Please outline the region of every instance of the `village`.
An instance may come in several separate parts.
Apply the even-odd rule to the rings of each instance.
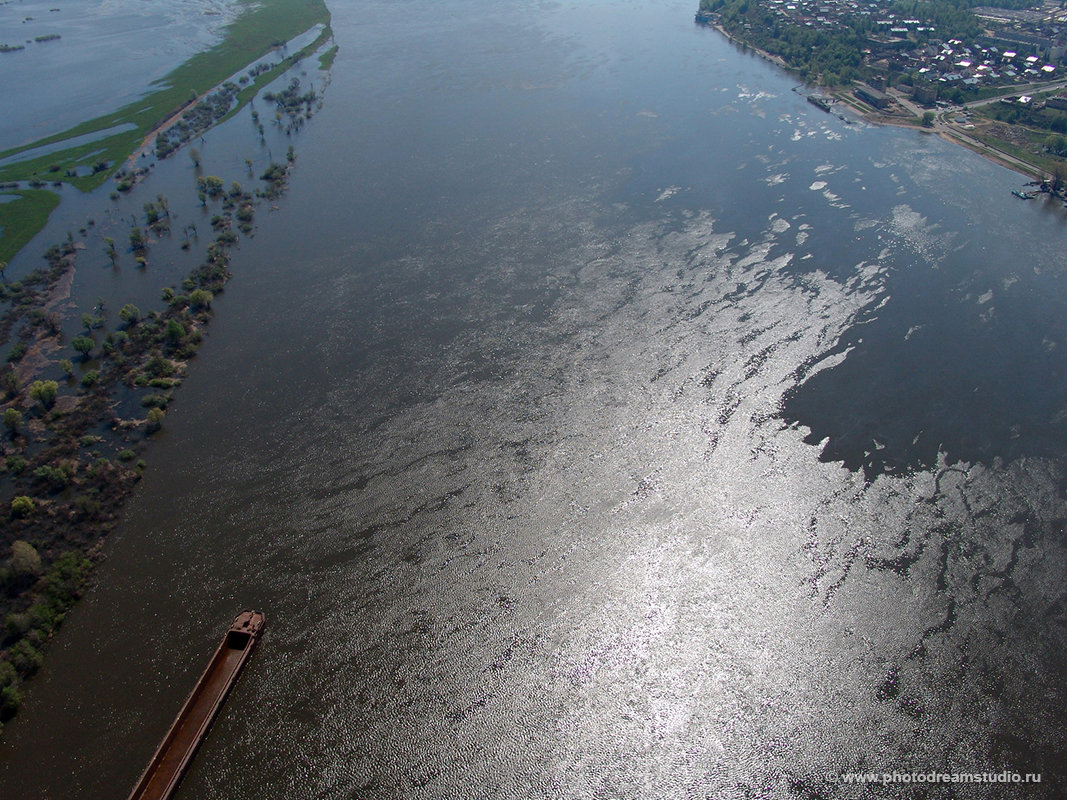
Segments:
[[[1046,1],[1037,8],[1007,9],[984,7],[972,9],[959,4],[878,3],[841,0],[702,0],[696,21],[714,27],[743,46],[749,46],[819,88],[807,98],[818,107],[850,121],[843,109],[874,122],[921,126],[1030,177],[1039,189],[1015,193],[1028,199],[1043,191],[1063,199],[1067,173],[1067,2]]]
[[[938,100],[956,104],[981,98],[992,89],[1006,90],[1015,85],[1029,87],[1067,77],[1067,10],[1062,3],[1047,0],[1039,7],[1030,9],[974,8],[941,13],[938,20],[891,11],[903,5],[849,0],[757,0],[758,13],[775,32],[798,28],[825,33],[828,40],[858,48],[854,77],[862,80],[873,90],[863,99],[881,109],[891,102],[883,93],[886,88],[896,88],[912,96],[917,103],[932,108]],[[730,3],[702,3],[698,21],[718,23],[729,12]],[[776,48],[758,40],[755,45],[791,63],[788,53],[776,53]],[[748,18],[741,25],[744,32],[755,33]],[[772,39],[788,40],[790,36],[769,34]]]

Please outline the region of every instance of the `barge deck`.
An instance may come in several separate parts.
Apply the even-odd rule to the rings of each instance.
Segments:
[[[232,687],[236,682],[256,643],[265,623],[265,615],[255,611],[244,611],[235,619],[129,797],[128,800],[166,800],[172,796]]]

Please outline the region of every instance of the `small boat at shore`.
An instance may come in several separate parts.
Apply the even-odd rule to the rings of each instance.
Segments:
[[[127,800],[166,800],[171,797],[218,714],[229,692],[235,684],[253,649],[265,625],[265,615],[257,611],[243,611],[236,617],[201,676]]]
[[[1026,200],[1034,199],[1034,195],[1029,193],[1025,193],[1018,190],[1012,190],[1012,194],[1018,198]]]

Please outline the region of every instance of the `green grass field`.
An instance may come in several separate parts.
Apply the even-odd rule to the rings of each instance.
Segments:
[[[16,199],[6,202],[0,203],[0,262],[7,262],[33,237],[59,203],[61,199],[55,193],[41,189],[19,189],[4,193],[14,195]]]
[[[1043,143],[1048,131],[1036,131],[1017,124],[1012,126],[1013,130],[1024,134],[1027,145],[1022,147],[1017,141],[1011,141],[995,136],[987,129],[981,128],[968,132],[973,138],[1012,156],[1032,166],[1036,175],[1046,174],[1051,176],[1058,168],[1062,170],[1065,164],[1064,160],[1044,151]]]
[[[268,52],[320,23],[326,27],[315,41],[272,70],[261,74],[238,94],[238,102],[227,118],[237,111],[257,90],[305,55],[318,49],[330,36],[330,12],[322,0],[244,0],[246,10],[227,27],[224,40],[212,48],[196,55],[150,87],[150,94],[114,112],[79,124],[68,130],[19,147],[0,152],[0,159],[119,126],[134,127],[82,144],[0,167],[0,183],[37,180],[50,182],[61,180],[87,192],[100,186],[123,164],[155,126],[181,109],[191,98],[204,94]],[[8,260],[42,228],[59,200],[53,192],[21,189],[10,192],[23,197],[0,205],[0,260]],[[103,160],[109,167],[92,174],[68,177],[67,170],[87,170]],[[55,199],[47,202],[41,194]]]

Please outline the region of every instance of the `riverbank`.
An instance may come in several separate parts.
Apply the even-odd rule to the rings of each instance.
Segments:
[[[916,116],[887,114],[866,104],[849,90],[832,90],[832,95],[849,113],[870,124],[903,127],[937,135],[946,141],[962,146],[991,161],[1014,171],[1032,180],[1043,180],[1047,178],[1048,172],[952,128],[936,119],[931,127],[923,125],[920,109],[904,107]],[[796,70],[781,58],[758,48],[731,34],[720,24],[709,18],[697,20],[703,26],[713,28],[734,44],[755,54],[787,72],[797,74]],[[811,88],[828,88],[817,85]]]
[[[180,128],[181,137],[170,136],[167,156],[235,114],[269,83],[284,75],[293,75],[286,91],[262,94],[271,107],[272,129],[253,124],[247,137],[255,143],[240,182],[198,173],[194,183],[183,182],[185,198],[141,197],[138,183],[154,172],[148,168],[115,172],[118,188],[100,200],[101,225],[90,219],[75,238],[73,231],[44,254],[48,265],[19,276],[5,275],[0,287],[0,345],[10,345],[0,372],[0,416],[4,424],[0,450],[0,608],[0,726],[20,709],[22,684],[39,669],[48,640],[79,595],[103,543],[147,465],[142,456],[162,426],[170,404],[200,346],[213,313],[213,301],[230,280],[230,251],[254,232],[257,209],[283,195],[296,154],[290,139],[321,106],[321,93],[301,86],[290,70],[308,56],[319,52],[325,86],[324,47],[332,36],[327,19],[279,62],[256,65],[218,113],[185,118],[189,108],[152,126],[152,137]],[[107,304],[101,297],[92,305],[75,290],[75,266],[103,252],[117,281],[119,263],[132,253],[137,277],[145,272],[176,233],[182,238],[169,262],[187,265],[161,293],[162,307],[146,307],[140,296]],[[205,216],[203,234],[194,223],[181,225],[172,206]],[[137,196],[140,214],[117,216],[112,208]],[[274,161],[267,141],[288,150],[282,160]],[[203,236],[209,240],[199,260],[191,247]],[[119,297],[137,287],[114,284]],[[144,149],[154,144],[151,138],[135,143]],[[270,29],[261,29],[258,42],[270,37]],[[285,47],[275,35],[269,49]],[[130,248],[115,246],[120,235]],[[156,144],[154,164],[162,157]],[[97,243],[88,253],[86,241]]]

